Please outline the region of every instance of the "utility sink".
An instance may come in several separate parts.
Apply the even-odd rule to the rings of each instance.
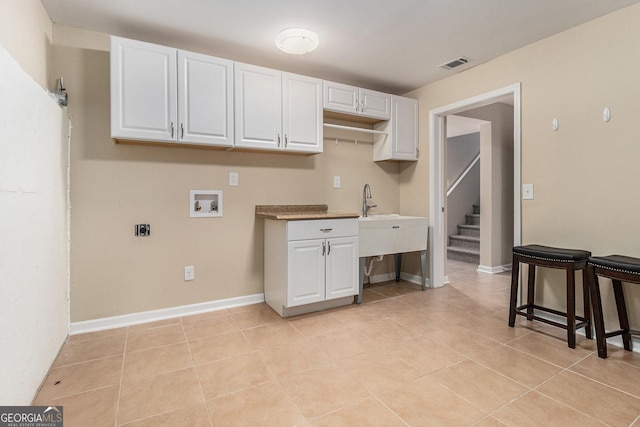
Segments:
[[[359,217],[359,257],[365,257],[417,251],[425,251],[427,247],[427,234],[428,221],[427,217],[404,216],[397,214],[382,214],[378,215],[370,215],[366,217]]]

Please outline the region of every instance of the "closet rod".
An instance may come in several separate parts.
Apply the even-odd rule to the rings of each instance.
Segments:
[[[355,127],[340,125],[325,123],[322,125],[325,127],[340,129],[353,131],[372,134],[378,134],[385,135],[389,134],[387,132],[370,129],[364,128]]]

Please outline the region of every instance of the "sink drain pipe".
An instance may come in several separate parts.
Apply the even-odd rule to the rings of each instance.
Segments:
[[[383,260],[384,256],[385,255],[379,255],[376,257],[371,257],[370,259],[369,266],[366,268],[364,273],[366,277],[370,277],[371,272],[373,267],[374,262],[379,262]]]

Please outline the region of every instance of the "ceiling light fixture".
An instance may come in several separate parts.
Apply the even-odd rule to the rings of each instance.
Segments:
[[[281,31],[276,38],[275,43],[278,48],[284,52],[290,54],[301,55],[312,51],[316,49],[319,43],[318,36],[313,32],[309,30],[301,28],[291,28]]]

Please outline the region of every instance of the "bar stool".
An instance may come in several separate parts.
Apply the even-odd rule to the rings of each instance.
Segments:
[[[575,348],[575,329],[585,328],[587,338],[592,339],[590,312],[589,286],[583,272],[583,291],[584,317],[575,316],[575,272],[586,268],[587,262],[591,253],[583,250],[567,249],[535,245],[513,247],[513,256],[509,322],[509,326],[514,327],[516,315],[526,316],[528,320],[537,320],[567,330],[568,347]],[[566,313],[556,310],[540,306],[535,304],[535,281],[536,267],[546,267],[566,270],[566,281],[567,309]],[[520,263],[529,264],[528,278],[527,303],[516,307],[519,282],[519,269]],[[566,325],[552,320],[537,316],[535,310],[543,311],[567,318]]]
[[[607,358],[606,338],[621,335],[625,351],[632,351],[631,335],[640,335],[640,331],[630,329],[623,290],[622,282],[640,284],[640,259],[618,255],[612,255],[601,257],[590,257],[588,261],[587,274],[591,294],[596,335],[596,340],[599,358]],[[605,332],[600,289],[598,275],[612,280],[613,288],[620,328],[610,332]]]

